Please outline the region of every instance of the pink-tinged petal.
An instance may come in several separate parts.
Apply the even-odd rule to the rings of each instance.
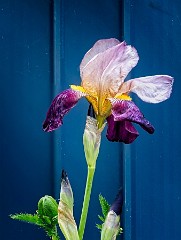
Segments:
[[[123,42],[111,47],[104,51],[99,53],[86,64],[84,68],[81,69],[82,85],[86,91],[95,96],[99,96],[101,98],[103,94],[108,97],[114,97],[117,92],[118,92],[119,88],[127,75],[131,70],[137,63],[139,58],[136,49],[127,44]]]
[[[108,49],[120,43],[120,41],[114,38],[109,38],[111,39],[106,39],[98,40],[89,51],[85,54],[83,59],[80,65],[80,72],[81,74],[84,67],[85,67],[88,62],[92,59],[99,53],[103,52]]]
[[[47,114],[46,118],[43,124],[43,130],[47,132],[53,131],[63,124],[62,120],[65,114],[66,114],[71,110],[69,109],[73,108],[81,97],[85,96],[85,94],[81,92],[70,89],[66,89],[68,90],[65,90],[56,96],[54,100],[52,102]]]
[[[114,116],[114,120],[117,121],[128,121],[133,122],[138,124],[145,130],[149,133],[151,134],[154,133],[154,128],[148,120],[144,118],[144,116],[140,111],[138,107],[132,101],[120,100],[112,100],[112,115]]]
[[[107,119],[108,127],[107,131],[107,135],[106,135],[108,140],[110,141],[123,142],[127,144],[132,143],[139,135],[139,134],[132,124],[131,122],[127,121],[115,121],[113,115],[110,115]]]
[[[173,79],[171,76],[165,75],[156,75],[154,76],[150,76],[133,79],[126,82],[121,86],[120,91],[122,93],[131,92],[129,91],[136,93],[143,101],[151,103],[158,103],[163,101],[169,98],[172,91]]]

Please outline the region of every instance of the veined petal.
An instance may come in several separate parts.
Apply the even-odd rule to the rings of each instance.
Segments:
[[[51,105],[47,113],[46,119],[45,120],[43,124],[43,130],[47,132],[53,131],[63,124],[62,120],[65,114],[66,114],[71,110],[69,109],[73,108],[81,97],[85,96],[85,93],[79,92],[81,91],[77,91],[70,89],[66,89],[68,90],[65,90],[56,96]]]
[[[107,119],[108,127],[107,131],[107,135],[106,135],[108,140],[110,141],[123,142],[127,144],[132,143],[139,135],[139,134],[132,124],[131,122],[127,121],[115,121],[113,115],[110,115]]]
[[[89,51],[85,54],[83,59],[80,65],[80,72],[81,74],[84,67],[85,67],[87,63],[99,53],[103,52],[108,49],[120,43],[120,41],[114,38],[109,38],[111,39],[102,39],[97,41]]]
[[[171,76],[165,75],[156,75],[154,76],[150,76],[133,79],[123,83],[121,87],[119,92],[123,93],[130,92],[130,91],[136,93],[143,101],[151,103],[158,103],[163,101],[169,98],[172,91],[173,79]]]
[[[105,99],[107,97],[114,97],[118,91],[119,88],[127,75],[131,70],[137,63],[139,58],[136,49],[128,45],[124,42],[123,42],[111,47],[104,51],[99,53],[86,64],[84,68],[81,69],[82,85],[85,90],[89,93],[94,96],[96,96],[101,99]]]
[[[127,121],[134,122],[138,124],[145,130],[149,133],[151,134],[154,133],[154,128],[148,120],[144,118],[144,116],[140,111],[138,107],[131,101],[122,100],[118,100],[114,99],[116,100],[112,100],[112,115],[114,116],[114,120],[117,121]]]

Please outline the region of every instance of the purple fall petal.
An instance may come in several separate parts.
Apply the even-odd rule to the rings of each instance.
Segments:
[[[140,111],[138,107],[132,101],[120,100],[114,100],[116,101],[112,102],[113,107],[112,110],[112,115],[114,116],[114,120],[117,121],[126,121],[134,122],[138,124],[145,130],[149,133],[151,134],[154,133],[154,128],[148,120],[144,118],[144,116]]]
[[[70,110],[70,109],[74,107],[80,98],[84,96],[84,94],[78,91],[75,91],[71,89],[66,89],[68,90],[65,90],[55,97],[55,99],[53,100],[51,105],[47,113],[46,119],[45,120],[43,124],[43,130],[47,132],[53,131],[63,124],[62,120],[65,114],[67,114]]]
[[[124,121],[114,121],[114,119],[113,115],[110,115],[107,119],[108,127],[107,131],[107,135],[106,135],[108,140],[110,141],[123,142],[127,144],[132,143],[139,135],[139,134],[132,124],[131,122],[123,120]]]

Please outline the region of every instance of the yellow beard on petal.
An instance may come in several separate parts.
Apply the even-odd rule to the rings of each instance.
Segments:
[[[87,95],[86,98],[88,101],[88,102],[92,104],[94,111],[97,116],[98,113],[98,108],[97,99],[94,97],[90,95]]]
[[[119,94],[116,94],[116,96],[114,98],[118,99],[131,101],[133,99],[128,95],[124,93],[122,94],[117,93]]]
[[[104,99],[104,101],[100,102],[102,101],[96,100],[98,99],[94,97],[89,95],[90,96],[86,96],[87,100],[92,104],[94,111],[95,112],[98,126],[99,130],[100,129],[104,123],[106,118],[110,115],[111,111],[111,104],[109,100],[108,99]]]
[[[99,108],[98,115],[99,115],[106,118],[107,117],[110,115],[111,108],[111,104],[109,100],[107,99],[105,99],[101,101],[99,99],[98,105],[99,103],[99,107],[98,110]]]
[[[111,111],[111,104],[109,100],[104,97],[106,96],[99,96],[99,98],[96,96],[92,94],[87,90],[85,90],[85,88],[81,86],[74,85],[70,85],[71,89],[85,93],[86,93],[86,99],[92,104],[94,111],[95,112],[98,126],[98,128],[101,128],[104,123],[106,118],[110,115]]]
[[[79,91],[85,93],[86,91],[82,86],[74,85],[70,85],[70,87],[72,90]]]

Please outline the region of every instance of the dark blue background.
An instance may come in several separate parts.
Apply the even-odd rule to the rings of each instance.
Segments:
[[[1,106],[1,116],[0,120],[1,132],[0,180],[1,193],[0,210],[1,214],[0,221],[0,239],[47,239],[43,231],[34,226],[14,221],[9,218],[8,214],[23,212],[34,213],[37,208],[36,204],[40,198],[46,194],[52,194],[58,201],[59,195],[61,168],[65,168],[68,173],[74,193],[75,201],[75,217],[79,224],[86,177],[86,165],[83,151],[82,138],[87,112],[88,104],[84,98],[65,118],[63,127],[54,133],[43,133],[42,124],[47,110],[54,96],[64,89],[69,88],[69,84],[80,84],[79,65],[86,51],[99,39],[113,37],[120,38],[121,32],[121,7],[119,1],[115,1],[112,5],[110,1],[94,1],[53,1],[35,0],[17,1],[10,0],[0,2],[0,50],[1,54],[0,61],[1,86],[0,90]],[[99,221],[97,215],[101,213],[98,198],[100,192],[112,203],[122,182],[121,144],[114,144],[107,141],[104,133],[96,171],[89,217],[85,234],[85,239],[99,239],[100,234],[94,225]]]
[[[43,133],[41,129],[42,121],[48,105],[51,93],[52,65],[52,53],[50,41],[52,33],[50,7],[49,1],[40,0],[36,1],[9,1],[0,1],[0,79],[1,83],[0,90],[0,101],[1,111],[0,124],[1,128],[0,147],[0,233],[0,239],[43,239],[44,234],[41,230],[37,230],[36,227],[11,220],[8,215],[12,213],[26,212],[33,213],[37,208],[36,204],[40,197],[46,194],[52,194],[53,185],[52,162],[52,149],[51,136]]]
[[[133,96],[140,109],[156,128],[155,134],[150,136],[137,126],[141,136],[131,145],[107,142],[104,131],[93,187],[92,197],[85,235],[85,239],[99,239],[100,235],[94,224],[98,222],[97,216],[100,212],[98,197],[100,191],[112,203],[119,187],[124,184],[125,203],[123,216],[124,234],[124,240],[157,240],[166,239],[180,240],[181,236],[180,224],[181,220],[181,164],[180,157],[181,153],[180,142],[181,129],[180,127],[181,117],[179,104],[181,87],[179,78],[181,46],[180,42],[181,30],[181,4],[179,0],[158,1],[138,0],[74,1],[56,0],[52,1],[46,0],[1,0],[0,5],[0,101],[1,111],[0,124],[1,128],[0,151],[0,239],[16,240],[47,239],[43,231],[34,226],[12,220],[7,216],[12,213],[26,212],[31,213],[36,212],[38,199],[46,194],[53,195],[58,201],[61,169],[65,168],[68,173],[74,193],[75,203],[74,211],[77,224],[79,221],[86,177],[86,165],[83,152],[82,139],[88,104],[85,99],[81,100],[73,110],[65,117],[63,126],[54,133],[43,133],[42,124],[47,110],[53,97],[71,84],[80,84],[79,65],[84,54],[98,39],[114,37],[124,39],[138,50],[140,60],[137,66],[132,72],[130,77],[135,77],[159,74],[168,74],[173,76],[175,80],[172,97],[167,101],[159,104],[151,104],[145,103]]]
[[[131,202],[130,216],[131,216],[129,223],[130,227],[129,236],[127,235],[126,239],[147,240],[152,239],[156,240],[167,239],[172,239],[177,240],[181,239],[181,229],[180,227],[181,219],[181,145],[180,138],[181,134],[180,91],[181,87],[180,74],[181,59],[180,61],[181,47],[180,39],[181,33],[181,2],[178,0],[170,1],[156,0],[152,1],[144,0],[135,0],[131,1],[125,1],[124,9],[125,13],[124,29],[125,39],[135,46],[138,51],[140,59],[138,64],[132,73],[132,77],[136,77],[159,74],[167,74],[173,76],[175,80],[173,88],[173,92],[170,99],[160,104],[148,104],[143,102],[136,97],[135,100],[144,114],[151,122],[155,127],[155,133],[151,136],[140,130],[140,137],[131,145],[130,154],[131,170],[130,172],[131,176],[130,191],[128,191],[128,196]]]

